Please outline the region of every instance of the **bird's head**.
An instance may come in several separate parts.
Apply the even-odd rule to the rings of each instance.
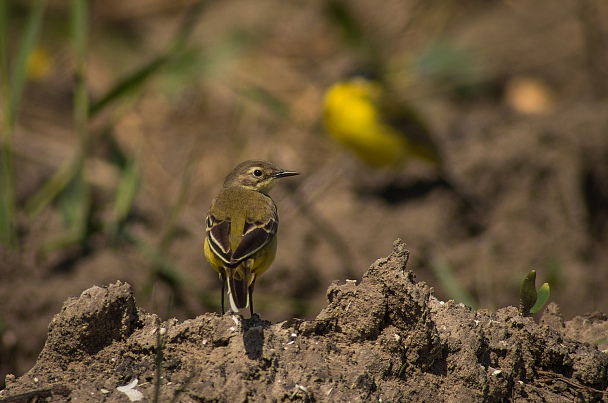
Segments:
[[[261,160],[249,160],[243,162],[233,169],[233,170],[225,179],[223,188],[237,186],[267,194],[276,183],[277,180],[284,177],[299,175],[299,172],[284,170],[269,162]]]
[[[384,93],[384,86],[380,80],[368,75],[358,73],[350,75],[343,79],[335,83],[326,90],[324,97],[324,108],[325,120],[330,119],[333,114],[338,114],[337,119],[345,119],[341,114],[351,115],[359,112],[352,112],[353,108],[370,108],[375,104],[380,101]]]

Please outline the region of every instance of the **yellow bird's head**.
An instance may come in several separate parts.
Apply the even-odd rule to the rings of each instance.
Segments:
[[[324,110],[326,114],[337,110],[350,108],[358,103],[376,103],[381,99],[384,89],[382,85],[379,81],[360,75],[356,75],[340,81],[329,87],[325,94],[324,101]]]
[[[335,83],[326,90],[323,105],[323,119],[327,131],[337,142],[346,143],[353,134],[366,129],[380,118],[376,105],[382,96],[383,88],[379,82],[360,76],[355,76]]]

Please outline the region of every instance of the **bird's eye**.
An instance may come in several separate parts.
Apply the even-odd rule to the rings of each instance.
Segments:
[[[253,175],[258,178],[262,177],[263,173],[263,171],[259,169],[255,169],[253,172]]]

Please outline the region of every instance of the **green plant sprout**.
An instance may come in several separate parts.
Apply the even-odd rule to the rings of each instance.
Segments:
[[[550,287],[548,283],[544,283],[537,291],[535,283],[536,277],[536,271],[532,270],[525,278],[522,283],[520,289],[520,311],[523,316],[528,316],[537,312],[547,303],[550,295]]]

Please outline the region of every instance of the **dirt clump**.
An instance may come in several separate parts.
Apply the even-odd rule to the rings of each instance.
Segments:
[[[493,312],[485,310],[473,311],[460,303],[438,301],[424,282],[415,282],[413,273],[405,268],[410,253],[401,241],[396,241],[391,255],[375,262],[364,275],[360,283],[332,284],[327,291],[328,304],[313,321],[296,320],[273,324],[256,316],[248,319],[229,313],[223,316],[209,313],[181,322],[174,319],[161,321],[158,316],[137,308],[129,285],[121,282],[104,287],[94,287],[67,301],[49,325],[48,339],[34,367],[22,377],[7,376],[6,389],[0,392],[0,402],[61,401],[129,401],[129,396],[116,388],[138,380],[132,389],[143,396],[143,400],[216,402],[275,401],[544,401],[605,401],[608,397],[608,355],[591,342],[605,332],[608,322],[605,315],[597,314],[564,323],[555,304],[549,305],[539,324],[510,307]]]

